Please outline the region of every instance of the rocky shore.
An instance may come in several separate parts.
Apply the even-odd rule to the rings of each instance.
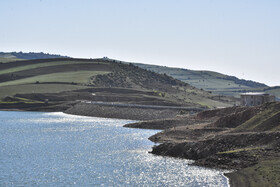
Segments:
[[[213,110],[202,112],[196,115],[187,115],[183,117],[168,119],[166,123],[162,120],[140,122],[128,125],[126,127],[163,129],[163,131],[149,138],[150,140],[161,144],[153,147],[152,154],[175,157],[194,160],[194,164],[200,166],[231,170],[235,172],[225,174],[229,177],[231,186],[241,187],[244,186],[277,186],[280,182],[280,167],[279,163],[280,149],[280,120],[279,116],[280,108],[280,103],[270,103],[265,105],[256,107],[235,107]]]
[[[68,114],[71,114],[87,116],[101,117],[108,118],[129,119],[134,120],[150,120],[176,117],[181,111],[182,110],[172,109],[154,109],[146,108],[128,107],[108,106],[96,105],[85,103],[79,103],[70,108],[65,111],[64,112]]]
[[[151,120],[167,118],[173,118],[182,113],[188,113],[189,111],[185,111],[181,109],[160,109],[132,107],[107,106],[105,105],[96,105],[88,103],[82,103],[78,101],[76,102],[53,102],[45,104],[46,103],[26,103],[4,104],[0,104],[0,110],[14,110],[31,111],[54,112],[59,112],[57,111],[63,112],[69,114],[85,116],[99,117],[110,118],[124,119],[139,120],[143,121],[146,120]]]

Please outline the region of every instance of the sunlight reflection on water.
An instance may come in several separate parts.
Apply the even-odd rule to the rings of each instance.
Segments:
[[[154,144],[146,139],[158,131],[152,130],[145,130],[124,128],[121,126],[134,121],[125,120],[98,118],[77,116],[60,113],[16,112],[0,112],[0,144],[1,148],[0,153],[0,186],[228,186],[228,181],[223,175],[221,171],[187,165],[193,161],[151,155],[148,152]]]

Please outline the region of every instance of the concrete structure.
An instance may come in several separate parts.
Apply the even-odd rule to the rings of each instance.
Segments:
[[[265,93],[257,93],[251,92],[253,93],[245,93],[241,94],[241,105],[244,106],[255,106],[260,105],[266,103],[275,101],[275,96]]]

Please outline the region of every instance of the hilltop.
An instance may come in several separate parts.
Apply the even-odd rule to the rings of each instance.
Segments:
[[[21,52],[0,52],[0,63],[2,62],[6,62],[20,60],[24,60],[39,59],[56,58],[70,58],[70,57],[58,55],[59,54],[52,54],[40,52],[40,53],[31,52],[27,53]]]

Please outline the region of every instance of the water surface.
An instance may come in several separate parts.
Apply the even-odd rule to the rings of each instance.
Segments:
[[[220,171],[188,165],[191,161],[166,157],[156,156],[148,153],[153,145],[147,138],[158,131],[152,130],[146,130],[123,128],[122,125],[134,121],[77,116],[60,113],[20,112],[0,111],[0,186],[228,186],[227,180]]]

